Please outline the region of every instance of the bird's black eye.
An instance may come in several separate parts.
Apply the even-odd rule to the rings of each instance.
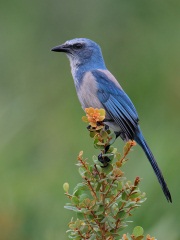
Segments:
[[[83,48],[83,44],[79,43],[75,43],[77,44],[73,44],[73,49],[82,49]]]

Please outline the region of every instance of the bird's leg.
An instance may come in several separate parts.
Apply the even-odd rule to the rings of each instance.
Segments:
[[[97,122],[97,126],[99,126],[103,125],[105,127],[105,131],[107,131],[109,128],[109,126],[105,124],[104,123],[104,122],[108,122],[110,120],[104,119],[103,121],[99,122]],[[91,126],[92,125],[88,125],[87,128],[90,132],[91,127],[92,128],[95,129],[97,129]]]
[[[109,162],[110,162],[110,160],[108,156],[102,156],[105,155],[107,153],[110,147],[110,143],[109,145],[105,146],[103,153],[101,152],[98,156],[98,160],[104,165],[101,167],[107,167]],[[105,123],[108,122],[114,122],[114,120],[110,119],[105,119],[103,120],[105,131],[109,130],[109,126]],[[115,132],[116,138],[120,136],[121,134],[121,132]],[[92,128],[90,124],[87,128],[90,132],[91,131],[91,127]],[[102,122],[97,122],[97,126],[100,125],[102,125]]]
[[[103,156],[103,155],[101,152],[98,156],[98,160],[104,165],[101,167],[105,167],[109,165],[107,164],[111,161],[110,160],[107,156]],[[104,150],[104,154],[106,154],[108,151],[110,147],[110,145],[107,145]]]
[[[96,128],[91,126],[92,125],[88,125],[87,128],[87,130],[91,132],[96,130]]]
[[[105,122],[114,122],[114,120],[112,119],[108,119],[106,118],[102,121]]]
[[[116,140],[122,133],[121,131],[119,132],[114,132],[116,136]]]
[[[101,152],[98,156],[98,160],[103,164],[102,168],[107,167],[109,162],[110,162],[110,160],[107,156],[103,156],[103,155]],[[110,147],[110,145],[106,145],[108,146],[105,146],[104,150],[104,154],[106,154],[108,151]],[[116,138],[117,139],[121,134],[121,132],[115,132]],[[109,126],[107,125],[105,125],[105,129],[107,126],[107,131],[109,128]]]
[[[110,162],[110,160],[107,156],[103,156],[103,155],[101,152],[98,156],[98,160],[104,165],[100,167],[104,168],[107,167],[109,162]]]
[[[105,131],[109,130],[109,126],[105,124]]]

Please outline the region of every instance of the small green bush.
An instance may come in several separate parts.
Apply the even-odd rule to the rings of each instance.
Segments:
[[[146,200],[145,193],[142,193],[139,188],[140,178],[137,176],[133,182],[126,179],[124,172],[122,170],[123,166],[127,163],[127,156],[131,149],[135,144],[134,140],[127,142],[123,150],[123,154],[121,154],[112,146],[117,136],[107,128],[103,121],[105,117],[105,111],[102,109],[101,110],[90,108],[86,110],[87,115],[82,120],[90,124],[88,128],[91,138],[93,138],[95,148],[101,150],[101,156],[93,156],[91,165],[87,160],[83,158],[83,152],[81,151],[78,156],[78,162],[77,164],[80,176],[82,177],[82,182],[78,183],[71,194],[69,192],[69,184],[65,182],[63,186],[66,196],[69,198],[70,202],[66,204],[65,208],[76,212],[77,218],[70,220],[68,233],[70,239],[78,240],[83,239],[96,240],[139,240],[143,239],[150,240],[156,240],[148,235],[145,239],[143,235],[144,233],[142,227],[135,227],[132,234],[122,234],[122,230],[126,228],[129,222],[129,219],[137,208]],[[101,163],[99,160],[100,157]]]

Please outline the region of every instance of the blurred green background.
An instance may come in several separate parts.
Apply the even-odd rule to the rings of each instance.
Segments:
[[[142,225],[146,232],[160,239],[180,240],[180,189],[179,185],[180,177],[179,145],[180,120],[180,1],[131,0],[127,1],[68,0],[36,1],[18,0],[14,1],[6,0],[1,0],[0,9],[0,39],[1,43],[0,64],[1,68],[0,73],[0,240],[37,240],[68,239],[65,231],[73,213],[62,208],[67,200],[62,189],[63,182],[69,181],[71,190],[80,179],[75,165],[78,152],[84,149],[84,155],[89,158],[96,153],[86,130],[86,125],[80,120],[83,113],[76,95],[70,71],[69,63],[65,55],[51,52],[51,48],[69,39],[77,37],[84,37],[92,39],[101,45],[106,64],[120,82],[133,101],[138,111],[141,122],[141,127],[147,140],[159,163],[170,188],[173,200],[172,204],[167,203],[154,174],[145,156],[140,148],[136,147],[130,155],[130,161],[125,170],[130,179],[139,176],[143,178],[141,189],[147,193],[148,199],[132,218],[133,222],[126,231],[130,231],[135,225]],[[121,151],[123,144],[120,139],[115,143]]]

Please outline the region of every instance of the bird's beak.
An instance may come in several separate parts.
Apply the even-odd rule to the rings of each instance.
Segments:
[[[66,45],[62,44],[62,45],[57,46],[51,49],[51,51],[59,52],[63,52],[68,53],[69,51],[69,47]]]

